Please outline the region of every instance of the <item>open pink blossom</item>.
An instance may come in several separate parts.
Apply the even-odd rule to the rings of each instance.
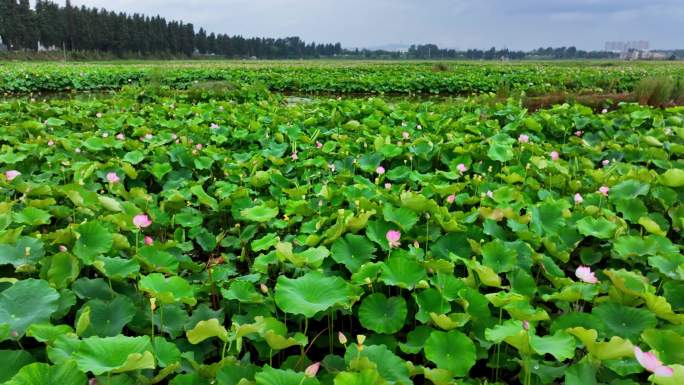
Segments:
[[[197,150],[202,150],[203,146],[201,143],[197,143],[199,144],[195,144],[197,145],[195,146]]]
[[[149,246],[150,246],[154,244],[154,241],[152,237],[150,236],[145,236],[144,239],[144,243]]]
[[[390,190],[392,186],[392,184],[390,183],[385,183],[384,186],[386,190]]]
[[[456,195],[452,194],[448,196],[446,200],[447,200],[448,203],[452,203],[454,202],[456,197],[454,196]]]
[[[529,136],[525,134],[521,134],[518,138],[518,142],[521,143],[528,143],[529,141]]]
[[[218,129],[219,127],[220,126],[214,123],[213,122],[210,126],[210,129]]]
[[[298,156],[297,152],[293,152],[291,155],[291,159],[294,161],[298,160]]]
[[[601,186],[598,191],[601,195],[606,196],[608,196],[610,190],[608,186]]]
[[[120,133],[116,135],[116,139],[119,140],[125,140],[125,135],[122,133]]]
[[[608,109],[604,108],[601,112],[602,114],[606,114],[608,111]]]
[[[19,171],[15,170],[10,170],[5,172],[5,177],[6,175],[7,180],[11,181],[20,175],[22,174]]]
[[[581,137],[584,133],[583,131],[579,130],[577,131],[575,131],[574,135],[578,137]]]
[[[403,139],[408,140],[410,136],[410,135],[407,131],[403,131],[402,134]]]
[[[550,156],[551,160],[556,161],[558,161],[560,157],[558,152],[556,151],[552,151],[550,154]]]
[[[314,377],[315,377],[320,368],[320,362],[317,362],[309,366],[305,369],[305,376],[313,378]]]
[[[68,250],[68,248],[64,245],[59,245],[58,249],[59,249],[60,252],[67,252]]]
[[[53,140],[49,140],[47,143],[49,147],[50,145],[50,147],[54,146],[55,142]]]
[[[146,134],[144,138],[148,140],[150,140],[154,137],[153,136],[151,133],[147,133],[149,134]]]
[[[608,166],[610,164],[610,160],[606,159],[602,161],[602,165],[604,166]]]
[[[457,165],[457,170],[462,173],[466,172],[468,169],[466,165],[462,163],[461,163]]]
[[[323,146],[323,145],[320,141],[316,141],[316,147],[317,149],[321,149]]]
[[[589,283],[594,284],[598,283],[598,279],[596,277],[594,272],[592,272],[590,267],[586,266],[579,266],[576,270],[575,275],[582,281],[586,283]]]
[[[140,215],[136,215],[133,219],[133,223],[138,229],[145,228],[149,227],[152,223],[148,215],[144,214],[138,214]]]
[[[487,191],[486,193],[487,194],[485,195],[491,199],[495,198],[494,197],[494,193],[491,191]]]
[[[119,183],[120,181],[120,179],[118,175],[114,172],[109,172],[106,176],[106,178],[108,182],[113,184],[115,183]]]
[[[376,173],[380,175],[384,174],[386,170],[385,169],[383,166],[379,166],[378,168],[377,166]]]
[[[399,231],[395,230],[389,230],[386,234],[386,238],[388,242],[390,248],[395,248],[400,246],[400,242],[401,234]]]
[[[574,196],[574,202],[577,204],[581,204],[583,201],[584,200],[581,194],[577,193]]]
[[[638,347],[634,347],[634,353],[635,357],[641,366],[647,370],[653,373],[657,376],[666,377],[673,377],[673,368],[666,366],[656,357],[654,353],[650,352],[644,352]]]

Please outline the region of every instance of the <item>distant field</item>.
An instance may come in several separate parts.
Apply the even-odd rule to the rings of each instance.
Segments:
[[[463,95],[502,91],[525,92],[538,95],[553,92],[629,92],[639,80],[646,77],[667,75],[684,76],[684,63],[648,62],[643,63],[594,61],[493,63],[489,62],[384,62],[338,61],[174,61],[164,62],[58,63],[0,63],[0,92],[9,93],[49,92],[116,89],[133,84],[156,84],[185,89],[196,82],[219,81],[236,86],[247,84],[262,84],[272,91],[319,93],[364,94],[368,93],[403,94],[434,94]]]

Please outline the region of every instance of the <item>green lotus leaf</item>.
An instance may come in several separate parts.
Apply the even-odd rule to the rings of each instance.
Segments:
[[[180,362],[181,358],[181,353],[178,347],[173,343],[168,341],[162,337],[154,337],[152,342],[154,347],[155,358],[157,359],[159,366],[163,368],[168,367],[176,363]]]
[[[639,224],[647,231],[652,234],[664,237],[667,235],[667,231],[663,230],[657,222],[651,218],[646,216],[642,216],[644,217],[639,218],[637,222]]]
[[[24,224],[35,226],[49,224],[52,216],[50,213],[41,209],[29,206],[24,208],[23,210],[14,214],[14,221]]]
[[[645,183],[640,182],[636,180],[626,180],[610,188],[610,199],[632,199],[636,198],[641,195],[646,195],[650,189],[650,185]]]
[[[0,244],[0,265],[11,264],[17,267],[28,264],[34,264],[41,260],[45,256],[45,252],[43,242],[34,238],[21,236],[21,237],[17,238],[13,245],[7,244]]]
[[[571,366],[565,371],[565,385],[599,385],[596,379],[596,368],[589,362],[584,362],[584,361]]]
[[[119,336],[102,338],[100,337],[91,337],[82,340],[79,345],[73,356],[80,370],[98,375],[105,373],[118,373],[143,369],[155,369],[155,363],[154,355],[152,353],[153,348],[148,336],[136,337],[127,337],[120,335]]]
[[[141,152],[136,150],[126,153],[126,155],[121,159],[125,162],[135,165],[143,161],[144,159],[144,154]]]
[[[168,163],[153,163],[151,167],[149,168],[151,173],[152,173],[157,180],[160,181],[164,178],[164,176],[173,170],[173,167]]]
[[[221,293],[223,297],[229,300],[236,300],[243,303],[261,303],[264,301],[264,297],[256,291],[254,284],[246,281],[239,280],[232,282],[228,289],[221,289]]]
[[[318,272],[310,272],[296,279],[291,279],[284,276],[280,276],[277,281],[275,289],[275,302],[280,309],[291,314],[301,314],[308,318],[312,317],[317,313],[328,309],[334,306],[340,306],[348,308],[359,298],[357,289],[350,285],[339,277],[327,277]]]
[[[123,210],[122,204],[120,202],[113,198],[105,196],[98,196],[98,199],[103,208],[110,211],[115,212],[122,212]]]
[[[433,331],[430,336],[426,341],[424,349],[426,358],[437,365],[438,368],[450,370],[454,376],[463,377],[467,375],[471,368],[475,365],[477,359],[475,343],[463,333],[453,330],[448,332]]]
[[[634,347],[630,341],[616,336],[611,337],[609,341],[603,342],[597,342],[598,331],[591,329],[586,329],[582,327],[574,327],[566,330],[568,333],[573,335],[579,339],[591,355],[597,359],[602,361],[616,359],[626,357],[633,357]]]
[[[82,332],[78,334],[83,337],[97,336],[104,337],[112,337],[120,334],[125,326],[134,319],[136,311],[134,303],[127,297],[119,295],[110,301],[104,301],[97,299],[91,300],[85,303],[81,309],[89,309],[89,326]]]
[[[74,362],[65,362],[64,364],[53,366],[43,363],[33,363],[25,366],[10,380],[4,383],[7,385],[33,385],[37,384],[46,385],[82,385],[86,383],[87,379],[86,375],[79,370]]]
[[[384,380],[376,370],[366,369],[359,372],[346,372],[344,371],[339,373],[335,376],[333,384],[336,385],[386,385],[388,384],[386,380]]]
[[[418,293],[413,293],[413,297],[418,306],[418,311],[415,316],[417,320],[423,323],[427,323],[430,319],[430,313],[445,314],[450,312],[451,308],[450,304],[439,291],[433,288],[429,288]]]
[[[616,199],[615,202],[616,210],[622,214],[623,218],[633,223],[637,223],[640,218],[648,214],[648,209],[642,201],[638,199],[633,199],[626,198],[622,199]]]
[[[358,316],[362,326],[368,329],[379,333],[390,334],[394,334],[403,328],[408,312],[406,302],[402,297],[393,297],[387,298],[384,294],[378,293],[370,295],[363,299],[358,311]]]
[[[124,279],[136,276],[140,270],[140,266],[136,260],[117,257],[99,257],[92,265],[110,279],[115,280],[124,280]]]
[[[228,340],[228,332],[218,319],[215,318],[204,321],[200,321],[195,325],[193,329],[186,332],[187,340],[192,344],[197,344],[209,338],[216,337],[225,342]]]
[[[434,312],[429,313],[431,321],[440,328],[444,330],[451,330],[462,327],[471,319],[470,315],[466,313],[453,313],[448,315],[444,314],[438,314]]]
[[[32,324],[28,329],[26,335],[35,339],[40,342],[46,342],[51,345],[59,336],[66,334],[73,334],[74,330],[68,325],[52,325],[47,323],[45,324]]]
[[[366,230],[366,234],[369,239],[374,242],[381,246],[382,250],[389,250],[389,245],[386,236],[387,232],[391,230],[397,230],[397,226],[393,224],[387,222],[381,221],[369,221]]]
[[[608,239],[613,237],[617,228],[617,225],[603,218],[599,218],[585,217],[577,222],[576,225],[579,232],[583,235],[588,236],[592,236],[601,239]]]
[[[489,139],[489,149],[487,153],[488,157],[493,160],[502,162],[506,162],[513,159],[514,155],[512,146],[515,142],[515,140],[504,133],[500,133],[495,135]]]
[[[8,324],[11,332],[18,337],[22,337],[30,325],[49,322],[51,315],[57,311],[60,295],[55,289],[51,288],[45,280],[27,279],[17,282],[0,293],[0,324]]]
[[[79,225],[76,230],[78,238],[73,250],[75,255],[85,264],[90,265],[95,261],[96,257],[109,251],[113,244],[113,238],[111,233],[101,224],[97,222],[89,222]]]
[[[166,278],[161,273],[154,273],[143,277],[139,280],[141,290],[148,293],[158,299],[163,303],[170,304],[181,302],[193,306],[198,302],[194,295],[193,288],[186,280],[180,277],[174,276]]]
[[[218,204],[217,200],[205,192],[201,185],[195,185],[190,188],[190,190],[197,198],[200,203],[208,207],[213,210],[218,210]]]
[[[267,250],[279,243],[279,238],[276,233],[270,233],[260,238],[255,240],[251,242],[251,247],[254,252],[257,252]]]
[[[507,272],[513,270],[517,265],[517,254],[516,250],[509,247],[502,241],[497,239],[482,246],[483,264],[491,268],[497,273]]]
[[[536,206],[531,207],[531,212],[532,216],[530,225],[533,230],[540,235],[545,234],[558,234],[565,226],[565,220],[563,214],[564,209],[568,208],[568,203],[559,200],[557,201],[545,201]]]
[[[278,214],[279,210],[276,208],[271,208],[263,205],[245,209],[243,209],[239,214],[248,220],[262,223],[270,221],[275,218]]]
[[[318,385],[319,381],[315,378],[305,376],[304,372],[297,372],[287,369],[275,369],[267,365],[259,372],[255,376],[255,381],[257,385],[313,385]]]
[[[35,358],[28,352],[24,350],[0,350],[0,380],[4,384],[13,377],[24,367],[34,362]],[[40,381],[36,384],[42,384]]]
[[[676,188],[684,186],[684,169],[670,169],[665,172],[659,176],[659,181],[664,185],[670,187]]]
[[[657,322],[655,315],[648,311],[614,303],[605,303],[593,308],[592,313],[601,319],[605,326],[605,330],[608,336],[615,335],[629,339],[633,341],[637,341],[640,335],[645,329],[655,327]]]
[[[384,204],[383,211],[384,219],[388,222],[394,223],[396,225],[403,231],[407,232],[411,230],[418,220],[418,217],[413,211],[403,207],[399,208],[396,208],[388,204]]]
[[[366,359],[376,367],[378,373],[389,383],[393,383],[399,385],[411,385],[412,383],[409,377],[409,369],[404,360],[393,353],[384,345],[379,345],[365,346],[360,352],[356,344],[349,344],[346,351],[344,358],[347,365],[358,363],[359,359],[362,360]]]
[[[331,257],[338,263],[344,264],[347,269],[352,272],[356,272],[364,264],[370,261],[374,258],[374,253],[376,249],[370,241],[366,237],[353,234],[347,234],[344,238],[340,238],[333,243],[331,250]]]
[[[154,246],[143,246],[138,251],[137,259],[145,265],[148,271],[151,271],[169,274],[177,274],[179,267],[179,261],[175,256]]]
[[[406,289],[411,289],[417,285],[422,280],[427,279],[425,268],[413,257],[406,253],[402,252],[395,252],[383,263],[381,277],[382,282],[390,286],[397,286]]]
[[[552,335],[541,337],[534,335],[530,337],[530,345],[535,352],[540,355],[549,354],[553,355],[557,360],[562,361],[573,358],[575,354],[576,343],[575,342],[575,338],[571,335],[563,331],[559,331]]]
[[[417,327],[409,332],[406,336],[406,342],[398,345],[402,352],[409,354],[417,354],[422,351],[426,341],[429,337],[434,329],[427,326],[422,325]]]

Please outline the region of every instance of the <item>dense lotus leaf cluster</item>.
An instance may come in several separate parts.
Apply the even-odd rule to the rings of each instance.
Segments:
[[[681,230],[684,225],[684,110],[621,105],[612,112],[598,113],[576,104],[530,113],[515,102],[464,101],[459,103],[388,102],[382,99],[318,99],[295,105],[283,97],[248,87],[221,93],[163,93],[133,88],[107,99],[39,102],[26,98],[0,103],[0,290],[0,381],[9,384],[222,384],[538,384],[684,384],[684,263]]]
[[[12,93],[99,90],[117,89],[132,84],[168,85],[177,88],[187,88],[203,82],[226,82],[238,86],[246,83],[263,85],[271,90],[304,93],[337,93],[436,94],[468,94],[494,92],[503,89],[516,93],[522,91],[539,94],[562,91],[577,92],[630,92],[640,79],[655,76],[684,76],[684,66],[677,63],[645,63],[617,65],[603,62],[527,63],[511,63],[448,62],[448,72],[437,72],[433,70],[434,63],[358,62],[333,61],[327,62],[234,62],[193,62],[163,63],[94,65],[71,63],[68,67],[52,64],[0,64],[0,93]]]

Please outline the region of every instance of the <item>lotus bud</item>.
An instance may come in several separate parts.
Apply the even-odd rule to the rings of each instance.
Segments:
[[[157,306],[156,305],[156,298],[154,297],[152,297],[148,300],[150,300],[150,307],[151,311],[152,311],[156,310]]]
[[[357,335],[357,341],[358,345],[363,345],[366,339],[366,336],[364,335]]]
[[[320,368],[320,362],[317,362],[309,366],[305,369],[305,376],[312,378],[316,376],[317,373]]]
[[[347,338],[344,333],[340,332],[338,332],[338,340],[342,345],[346,345],[348,341]]]
[[[428,282],[424,280],[421,280],[417,283],[416,288],[422,289],[426,289],[430,287],[429,286]]]
[[[260,291],[264,294],[268,294],[269,290],[267,286],[266,285],[262,283],[261,285],[260,283]]]

